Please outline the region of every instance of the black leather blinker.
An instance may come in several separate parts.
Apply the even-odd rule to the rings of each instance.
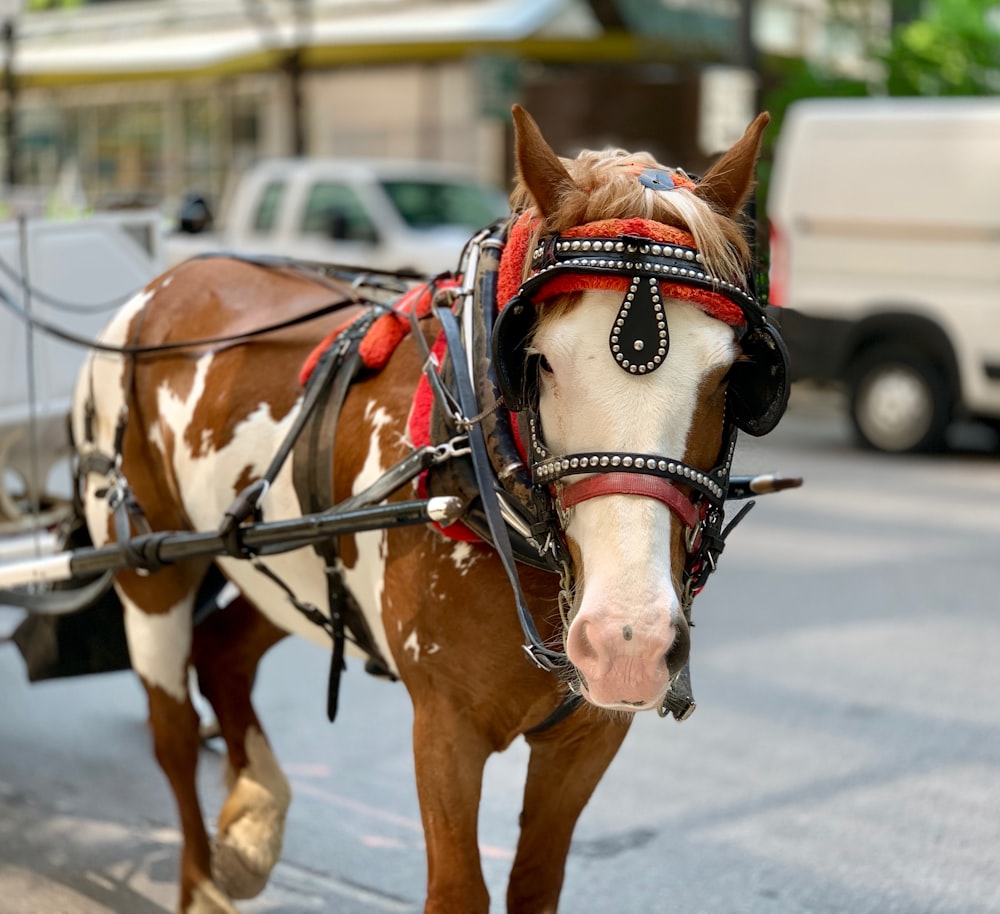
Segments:
[[[491,341],[492,364],[497,386],[508,409],[514,412],[522,410],[532,403],[537,394],[537,381],[529,361],[527,346],[534,329],[536,310],[534,303],[526,297],[518,296],[509,302],[500,312],[494,325]]]
[[[746,333],[741,341],[742,355],[731,368],[728,399],[732,416],[737,426],[746,433],[759,437],[767,434],[775,428],[787,408],[790,390],[790,369],[787,349],[776,327],[768,321]]]

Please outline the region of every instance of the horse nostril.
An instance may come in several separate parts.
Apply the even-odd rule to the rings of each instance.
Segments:
[[[675,636],[671,645],[664,656],[667,667],[672,673],[680,670],[688,662],[690,651],[690,633],[687,625],[676,625]]]
[[[567,643],[567,648],[575,658],[577,664],[581,661],[596,661],[599,656],[598,649],[591,639],[589,630],[591,623],[586,620],[580,620],[575,624],[571,626]]]

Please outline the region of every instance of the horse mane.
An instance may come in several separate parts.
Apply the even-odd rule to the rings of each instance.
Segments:
[[[674,227],[692,235],[708,269],[714,276],[742,284],[749,266],[751,253],[740,224],[713,209],[709,203],[694,193],[695,183],[682,172],[659,164],[648,152],[630,152],[615,147],[602,150],[584,150],[574,159],[560,159],[576,186],[565,194],[556,211],[539,220],[531,240],[531,250],[540,236],[562,232],[583,224],[611,219],[639,218]],[[676,186],[670,190],[658,191],[641,184],[637,176],[646,168],[668,171],[675,179]],[[519,176],[510,197],[512,213],[519,214],[534,209],[535,204],[527,187]]]

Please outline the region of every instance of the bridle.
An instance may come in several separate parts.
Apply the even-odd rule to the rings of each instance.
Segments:
[[[667,244],[639,235],[580,237],[555,234],[542,239],[532,253],[531,270],[515,297],[502,309],[494,327],[492,345],[497,383],[507,407],[526,418],[529,468],[533,486],[549,494],[558,531],[564,531],[569,509],[584,501],[607,495],[622,494],[650,497],[665,505],[682,523],[687,556],[683,576],[682,604],[685,614],[717,562],[727,535],[749,508],[749,504],[723,529],[724,509],[738,428],[759,436],[771,430],[784,411],[788,399],[787,356],[782,341],[755,298],[740,285],[711,275],[694,245]],[[661,366],[670,346],[661,284],[677,285],[736,306],[743,319],[738,334],[744,358],[733,366],[721,446],[713,468],[705,472],[674,456],[631,452],[597,452],[552,454],[544,442],[538,409],[537,358],[526,349],[537,319],[537,301],[552,278],[571,277],[575,292],[594,287],[594,278],[624,277],[627,288],[608,339],[611,354],[621,370],[634,375],[652,373]]]

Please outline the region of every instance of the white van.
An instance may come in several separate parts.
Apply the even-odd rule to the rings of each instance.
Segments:
[[[1000,99],[847,99],[802,101],[790,107],[778,143],[767,204],[771,226],[771,303],[781,307],[781,329],[791,353],[793,378],[846,384],[853,424],[864,444],[894,453],[939,447],[952,420],[969,417],[1000,423]]]
[[[507,194],[477,180],[470,172],[449,164],[421,161],[302,158],[264,160],[251,167],[236,184],[219,234],[208,234],[208,219],[182,219],[183,232],[167,238],[167,262],[171,266],[195,254],[223,250],[249,254],[274,254],[309,260],[389,270],[410,270],[430,275],[456,268],[462,247],[474,231],[508,213]]]

